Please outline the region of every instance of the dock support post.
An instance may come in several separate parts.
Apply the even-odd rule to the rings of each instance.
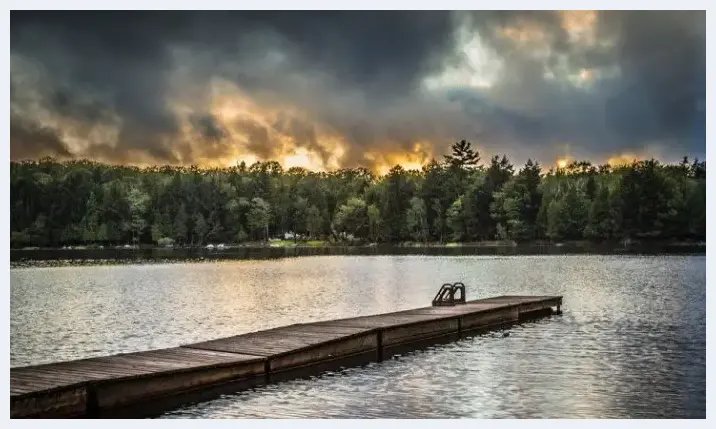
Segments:
[[[95,418],[99,416],[99,404],[97,392],[95,386],[90,383],[86,387],[86,413],[87,417],[91,418]]]
[[[461,324],[461,319],[459,316],[457,319],[457,326],[458,338],[461,338],[462,329]]]
[[[269,359],[266,359],[265,363],[264,361],[264,375],[265,383],[266,385],[270,384],[270,363]]]
[[[377,332],[377,362],[382,362],[383,360],[383,331],[384,330],[380,329]]]

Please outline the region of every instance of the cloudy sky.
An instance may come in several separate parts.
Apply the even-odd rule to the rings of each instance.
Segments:
[[[653,157],[669,162],[685,155],[705,158],[705,12],[594,12],[590,11],[484,12],[11,12],[11,158],[15,160],[50,156],[135,164],[232,165],[238,161],[277,160],[286,167],[301,166],[317,169],[364,166],[380,171],[397,163],[412,168],[444,153],[455,139],[470,139],[485,158],[504,153],[519,164],[531,157],[548,166],[565,157],[603,162],[620,158]]]

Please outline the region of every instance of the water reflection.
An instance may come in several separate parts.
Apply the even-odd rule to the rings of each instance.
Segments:
[[[483,257],[382,256],[366,257],[339,256],[200,264],[65,268],[11,270],[11,366],[170,346],[292,323],[393,311],[427,305],[441,282],[466,280],[469,299],[502,294],[563,294],[565,315],[513,328],[509,337],[487,335],[410,354],[399,359],[304,380],[296,380],[225,397],[166,413],[165,417],[242,418],[246,417],[437,418],[556,418],[705,417],[705,256],[603,256],[555,256]]]

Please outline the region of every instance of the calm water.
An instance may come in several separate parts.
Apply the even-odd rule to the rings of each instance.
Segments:
[[[240,261],[201,264],[43,268],[11,270],[11,366],[16,366],[166,347],[298,322],[372,314],[426,306],[442,282],[465,281],[469,299],[505,294],[564,294],[564,315],[514,328],[508,338],[488,335],[405,355],[396,360],[269,386],[168,412],[164,417],[237,418],[614,418],[705,417],[705,256],[570,256],[452,257],[422,256],[324,256],[265,261]]]

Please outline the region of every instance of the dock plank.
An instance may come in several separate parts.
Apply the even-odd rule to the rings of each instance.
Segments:
[[[155,358],[127,357],[113,357],[109,363],[115,368],[120,368],[128,371],[129,376],[136,374],[136,372],[144,372],[148,373],[161,372],[169,370],[178,370],[186,367],[186,365],[175,361],[169,361]]]
[[[424,322],[443,319],[450,316],[443,313],[433,314],[391,314],[367,316],[339,320],[322,323],[332,326],[364,327],[377,329],[392,326],[398,326],[408,324]]]
[[[25,385],[27,384],[20,385],[16,383],[15,384],[11,384],[10,389],[10,396],[16,396],[34,393],[34,392],[46,390],[46,388],[38,389],[37,385]]]
[[[258,356],[179,348],[171,348],[144,352],[130,353],[111,356],[94,358],[24,367],[11,368],[11,389],[27,391],[29,386],[35,386],[37,390],[46,390],[94,381],[144,376],[159,373],[164,373],[251,361],[261,359]]]
[[[346,338],[367,331],[361,328],[324,329],[298,325],[293,325],[285,328],[250,333],[226,338],[191,344],[183,346],[196,349],[220,351],[235,353],[241,353],[256,354],[269,357],[279,355]]]
[[[294,325],[287,327],[287,331],[292,332],[308,332],[325,333],[350,336],[364,333],[369,331],[369,329],[360,327],[333,326],[329,325],[320,325],[315,322],[306,324]]]
[[[458,317],[482,311],[487,311],[511,305],[515,305],[528,301],[517,297],[499,297],[496,300],[488,299],[469,301],[464,304],[452,306],[435,306],[406,310],[385,314],[379,314],[315,323],[318,325],[356,327],[368,327],[381,328],[392,324],[412,323],[445,318]]]
[[[51,374],[58,378],[63,378],[71,381],[76,380],[80,382],[90,379],[99,379],[111,376],[125,376],[125,371],[104,370],[98,370],[88,364],[74,368],[65,366],[37,368],[30,368],[14,371],[15,376],[37,377],[46,374]]]
[[[484,311],[493,310],[502,307],[508,306],[508,304],[496,302],[494,303],[481,303],[467,303],[463,305],[450,306],[432,307],[420,308],[422,309],[409,310],[405,313],[410,315],[414,314],[437,315],[443,315],[446,317],[457,317]]]
[[[43,390],[60,386],[71,385],[78,383],[79,381],[66,378],[59,378],[52,375],[54,374],[47,374],[38,373],[34,374],[11,374],[11,387],[24,388],[31,386],[39,387]]]
[[[183,347],[205,350],[220,351],[232,353],[239,353],[267,357],[287,352],[292,350],[297,346],[282,344],[261,344],[259,341],[253,342],[240,338],[216,340],[193,344],[185,345]]]
[[[536,302],[560,298],[559,296],[535,296],[513,295],[503,295],[505,296],[500,296],[481,299],[467,302],[470,303],[503,303],[518,304]]]

